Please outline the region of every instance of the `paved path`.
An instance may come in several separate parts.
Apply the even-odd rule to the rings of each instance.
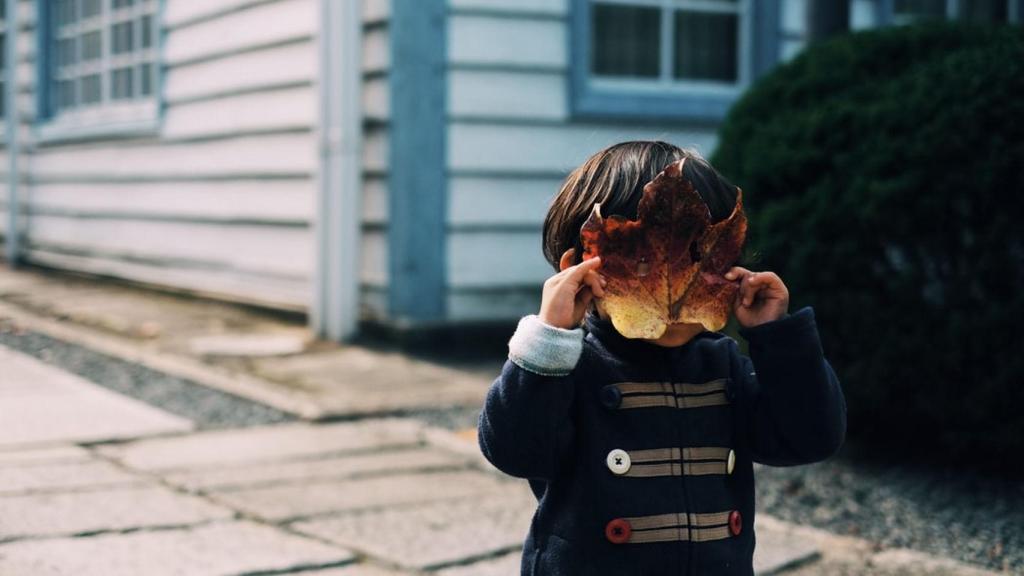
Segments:
[[[518,573],[519,550],[535,505],[525,483],[500,476],[483,462],[472,440],[409,418],[372,418],[332,424],[305,422],[236,429],[196,431],[194,423],[121,396],[47,364],[0,346],[0,576],[61,576],[303,574],[309,576],[510,576]],[[478,403],[483,395],[479,377],[388,353],[310,344],[302,355],[245,362],[274,382],[217,376],[228,361],[205,358],[203,366],[186,360],[196,338],[211,331],[280,334],[285,329],[234,309],[213,313],[208,303],[186,303],[99,285],[85,291],[36,276],[0,274],[0,317],[15,318],[56,337],[226,389],[309,418]],[[864,541],[788,524],[764,516],[758,518],[757,574],[921,575],[990,574],[903,549],[879,551]]]

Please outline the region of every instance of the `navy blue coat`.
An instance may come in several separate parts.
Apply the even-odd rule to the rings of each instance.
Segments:
[[[846,405],[841,388],[822,351],[812,309],[805,308],[782,319],[740,331],[749,343],[750,358],[740,354],[735,340],[716,332],[703,332],[682,346],[669,349],[619,335],[607,320],[587,316],[583,352],[574,370],[566,376],[543,376],[526,370],[510,360],[490,389],[479,422],[479,442],[485,457],[504,473],[527,479],[539,502],[523,550],[522,575],[580,575],[752,575],[754,503],[753,462],[783,466],[821,461],[838,451],[846,430]]]

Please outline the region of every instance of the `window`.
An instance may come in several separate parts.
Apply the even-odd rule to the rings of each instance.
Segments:
[[[778,59],[778,0],[576,0],[573,6],[573,110],[578,115],[670,117],[713,120],[723,116],[732,102],[755,75],[765,70]]]
[[[157,118],[158,30],[156,20],[159,0],[49,0],[46,13],[47,37],[51,52],[45,68],[46,96],[45,107],[49,122],[45,128],[58,137],[79,132],[129,131],[154,126]]]
[[[1000,24],[1020,21],[1019,0],[891,0],[891,24],[907,24],[930,19],[956,19],[981,24]]]

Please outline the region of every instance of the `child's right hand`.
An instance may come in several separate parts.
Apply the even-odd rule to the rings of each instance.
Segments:
[[[543,287],[542,301],[539,316],[540,320],[552,326],[565,329],[573,329],[578,327],[593,297],[603,297],[605,281],[595,271],[600,265],[600,257],[595,257],[574,266],[570,266],[546,280]]]

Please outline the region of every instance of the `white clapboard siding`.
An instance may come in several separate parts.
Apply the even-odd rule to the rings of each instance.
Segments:
[[[487,15],[461,15],[456,13],[448,19],[449,59],[453,64],[492,64],[506,66],[531,66],[565,68],[567,60],[567,26],[563,20],[501,18]]]
[[[217,16],[233,11],[239,10],[260,2],[260,0],[166,0],[163,19],[165,27],[174,28],[192,22]]]
[[[363,51],[362,56],[364,72],[384,72],[390,68],[390,57],[389,32],[387,26],[381,26],[368,29],[364,31]]]
[[[314,86],[308,84],[292,88],[242,94],[169,106],[166,112],[162,136],[169,138],[196,138],[228,135],[247,132],[262,132],[278,130],[310,129],[315,124],[317,115],[317,95]]]
[[[685,147],[692,147],[704,154],[710,154],[716,142],[715,131],[710,128],[677,129],[673,130],[658,128],[631,128],[619,125],[581,124],[543,124],[533,125],[470,123],[455,122],[449,125],[448,150],[449,168],[457,171],[544,172],[567,172],[581,163],[589,156],[604,147],[624,140],[643,139],[660,139]]]
[[[166,63],[170,65],[248,50],[255,47],[305,39],[316,34],[318,20],[317,3],[313,0],[281,0],[273,3],[255,4],[246,9],[228,13],[219,18],[206,20],[172,31],[166,39],[164,53]]]
[[[387,172],[389,152],[389,144],[387,128],[384,126],[367,126],[364,131],[363,154],[363,164],[364,170],[376,173],[383,173]]]
[[[451,290],[447,295],[446,301],[448,320],[453,323],[468,322],[482,322],[500,320],[511,320],[531,313],[536,314],[540,304],[540,286],[533,288],[512,288],[501,290]]]
[[[166,145],[150,142],[111,143],[41,148],[36,151],[32,160],[32,175],[43,180],[54,177],[176,178],[180,179],[242,177],[257,175],[276,176],[313,175],[316,167],[316,153],[315,140],[311,133],[264,135]]]
[[[210,61],[202,61],[189,65],[173,67],[168,70],[164,83],[165,98],[172,105],[183,100],[190,100],[239,91],[254,91],[265,87],[307,83],[314,83],[316,79],[318,59],[315,41],[309,40],[298,43],[243,53]]]
[[[308,277],[312,268],[312,235],[309,226],[277,226],[202,224],[188,222],[90,218],[72,218],[48,215],[32,215],[30,243],[34,248],[137,261],[200,263],[204,266],[236,270],[254,274],[261,273],[299,278]]]
[[[807,33],[807,0],[784,0],[781,6],[781,26],[783,34],[792,35],[803,35]]]
[[[449,287],[489,287],[539,285],[552,272],[541,252],[541,236],[539,230],[488,232],[462,232],[454,230],[449,233],[447,240],[448,266],[447,275]]]
[[[364,26],[362,46],[362,112],[365,119],[363,137],[363,171],[362,220],[360,275],[360,317],[364,320],[387,322],[389,316],[388,291],[389,270],[388,227],[389,181],[388,177],[390,153],[387,122],[390,118],[390,86],[388,73],[391,61],[388,23],[391,13],[391,2],[405,0],[362,0]]]
[[[540,119],[554,121],[568,121],[567,100],[568,84],[566,76],[562,72],[491,70],[455,70],[448,73],[449,114],[457,118],[477,118],[482,117],[516,119]]]
[[[168,287],[197,293],[201,295],[278,308],[302,311],[308,306],[310,285],[307,279],[281,278],[265,274],[245,274],[234,270],[219,268],[189,268],[161,266],[144,263],[30,249],[24,254],[30,262],[46,266],[127,279],[164,288]]]
[[[362,188],[363,192],[362,201],[362,220],[364,224],[380,226],[386,224],[388,217],[388,181],[385,176],[377,175],[364,175]]]
[[[448,105],[447,159],[448,167],[447,311],[450,321],[508,320],[537,310],[541,282],[553,273],[541,252],[541,227],[545,214],[565,175],[599,149],[624,140],[659,139],[710,154],[716,143],[715,127],[681,123],[645,126],[622,123],[574,120],[569,112],[569,0],[449,0],[447,93]],[[492,265],[500,257],[502,266]]]
[[[92,184],[79,182],[33,184],[26,204],[34,214],[52,213],[73,215],[81,217],[100,216],[144,219],[168,219],[235,222],[239,221],[299,223],[311,221],[313,214],[313,183],[308,179],[279,181],[239,180],[196,182],[145,182]]]
[[[391,0],[363,0],[362,11],[362,15],[365,22],[374,22],[385,21],[390,18],[391,8]]]
[[[387,76],[373,76],[365,79],[363,83],[362,98],[363,112],[365,119],[380,121],[386,121],[390,116],[390,88]]]
[[[377,229],[364,229],[361,248],[360,276],[361,282],[368,285],[381,287],[386,285],[388,281],[387,246],[386,231]]]
[[[538,233],[549,204],[560,188],[561,180],[557,178],[503,178],[462,176],[452,175],[449,180],[449,192],[448,223],[453,228],[472,226],[497,226],[508,225],[534,227]]]
[[[168,0],[162,14],[165,32],[163,100],[164,110],[158,134],[142,138],[36,142],[27,124],[22,143],[27,156],[21,166],[26,179],[21,198],[24,214],[26,258],[33,263],[107,275],[244,301],[301,310],[309,305],[314,271],[313,231],[317,153],[316,141],[317,0]],[[22,115],[31,119],[35,111],[35,35],[30,29],[19,36],[18,69]]]

